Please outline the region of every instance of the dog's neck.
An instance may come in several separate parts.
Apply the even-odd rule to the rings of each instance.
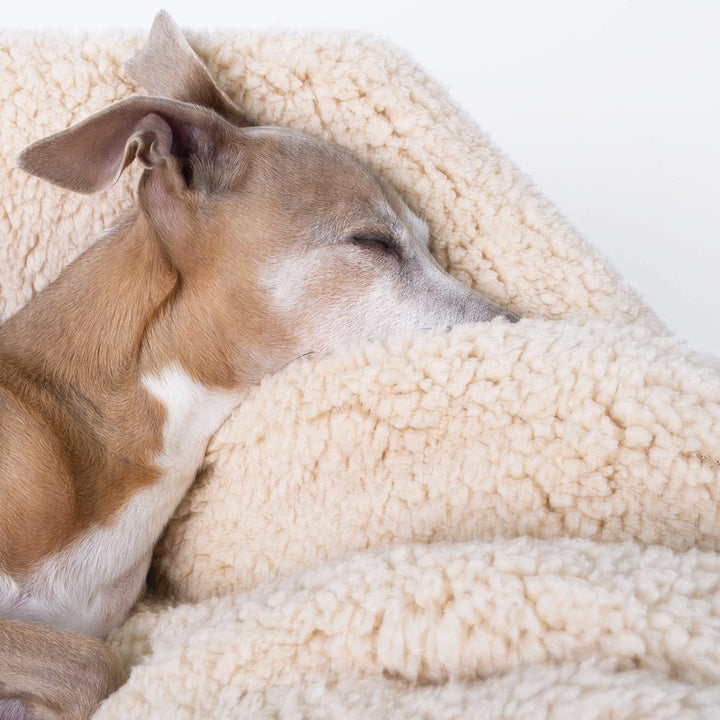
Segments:
[[[46,417],[71,458],[84,507],[80,508],[77,531],[90,524],[106,524],[137,491],[168,474],[178,475],[178,502],[196,472],[209,438],[242,397],[251,381],[243,384],[231,368],[227,350],[212,344],[211,319],[193,324],[193,310],[181,295],[179,280],[142,213],[119,224],[63,271],[61,275],[0,328],[0,382]],[[187,360],[193,353],[204,360],[194,365]]]
[[[56,281],[43,290],[0,328],[0,352],[5,359],[29,374],[47,379],[55,385],[81,393],[93,401],[94,395],[127,391],[141,377],[157,375],[170,366],[180,366],[189,375],[208,387],[233,389],[256,382],[257,373],[251,368],[238,372],[232,350],[214,335],[213,317],[207,310],[212,301],[197,297],[197,292],[181,289],[183,281],[172,267],[146,218],[141,213],[117,224],[63,271]]]

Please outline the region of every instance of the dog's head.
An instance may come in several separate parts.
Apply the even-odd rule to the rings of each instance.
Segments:
[[[268,373],[298,355],[326,350],[354,339],[381,339],[396,331],[487,320],[499,315],[515,321],[516,316],[481,297],[443,271],[430,254],[428,228],[391,187],[350,154],[332,144],[292,130],[252,126],[222,92],[167,15],[158,16],[146,49],[128,65],[128,73],[147,89],[165,96],[136,96],[120,102],[66,130],[34,143],[20,155],[21,168],[64,187],[84,193],[97,192],[115,181],[133,160],[144,167],[138,191],[140,209],[182,281],[182,293],[194,297],[198,308],[211,315],[214,332],[245,348],[239,354],[246,362],[250,346],[272,360]]]

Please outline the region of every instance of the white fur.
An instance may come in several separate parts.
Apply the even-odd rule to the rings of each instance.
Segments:
[[[242,399],[240,392],[210,389],[191,379],[183,369],[176,365],[171,365],[158,376],[143,377],[143,386],[166,407],[167,417],[164,432],[164,449],[157,460],[158,466],[175,475],[190,475],[191,482],[201,462],[210,437]],[[183,490],[175,504],[180,500],[185,491]]]
[[[325,312],[320,322],[322,336],[328,340],[325,350],[361,336],[367,340],[372,334],[358,329],[375,326],[389,316],[397,315],[398,301],[395,284],[383,275],[379,275],[379,281],[367,289],[360,306],[352,313],[346,304],[337,318]],[[316,278],[323,275],[327,260],[323,253],[306,253],[296,254],[291,252],[282,258],[266,265],[261,280],[270,293],[277,313],[281,314],[291,309],[296,314],[307,300],[308,288]],[[421,259],[429,282],[439,287],[456,287],[456,282],[439,268],[428,251],[430,235],[427,223],[408,208],[402,201],[398,200],[400,211],[395,229],[406,247],[414,248]],[[427,311],[422,306],[423,294],[418,283],[418,293],[406,303],[397,329],[406,329],[419,323],[421,316]],[[301,320],[308,325],[313,325],[317,318],[307,316]]]
[[[173,511],[193,481],[210,437],[240,400],[237,394],[207,388],[192,380],[183,369],[173,365],[165,369],[160,375],[142,378],[145,389],[165,405],[167,415],[163,433],[164,445],[155,463],[164,472],[160,480],[135,495],[107,527],[95,527],[59,554],[48,560],[24,582],[20,583],[0,573],[0,616],[49,624],[66,629],[102,636],[121,621],[141,591],[151,558],[153,547]]]
[[[329,302],[326,298],[321,314],[312,302],[314,295],[311,285],[326,273],[327,258],[323,252],[307,253],[291,253],[266,264],[261,276],[261,282],[269,292],[276,315],[280,317],[291,315],[299,336],[299,345],[314,352],[325,352],[361,338],[365,341],[379,340],[399,331],[430,328],[443,323],[458,295],[467,293],[468,289],[441,269],[429,251],[429,230],[426,222],[399,201],[400,212],[394,230],[407,252],[417,260],[422,271],[415,282],[400,288],[395,277],[378,266],[376,278],[354,300],[352,293]],[[428,290],[437,298],[428,308]],[[354,254],[359,251],[346,242],[347,253]],[[439,313],[442,319],[437,322],[434,315]]]

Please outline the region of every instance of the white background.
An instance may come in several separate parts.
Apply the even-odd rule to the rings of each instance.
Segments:
[[[158,0],[159,5],[133,0],[114,3],[79,0],[9,1],[1,12],[0,23],[7,29],[63,28],[71,31],[150,28],[155,11],[164,6],[183,27],[197,29],[323,28],[374,33],[409,52],[424,69],[437,79],[520,167],[643,296],[669,326],[695,349],[720,355],[720,2],[713,0],[595,0],[485,0],[358,0],[345,4],[335,0]]]

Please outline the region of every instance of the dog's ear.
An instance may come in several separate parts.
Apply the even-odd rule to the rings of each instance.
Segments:
[[[150,93],[200,105],[212,109],[229,122],[240,127],[254,125],[216,84],[210,75],[206,66],[190,46],[179,28],[166,11],[160,11],[155,19],[145,46],[139,54],[124,65],[124,70],[130,79]]]
[[[197,209],[202,197],[222,191],[242,169],[243,143],[238,131],[213,112],[196,106],[165,98],[136,96],[117,103],[64,130],[33,143],[19,155],[18,164],[21,169],[65,188],[84,193],[96,192],[114,183],[125,169],[136,159],[145,169],[138,188],[140,205],[179,268],[182,253],[187,254],[193,244]],[[226,162],[231,153],[233,162]]]
[[[18,158],[19,168],[69,190],[88,194],[102,190],[115,183],[125,168],[136,158],[148,171],[173,162],[180,173],[186,173],[191,162],[222,128],[223,121],[213,113],[191,105],[164,98],[136,96],[119,102],[66,129],[36,141],[21,152]]]

